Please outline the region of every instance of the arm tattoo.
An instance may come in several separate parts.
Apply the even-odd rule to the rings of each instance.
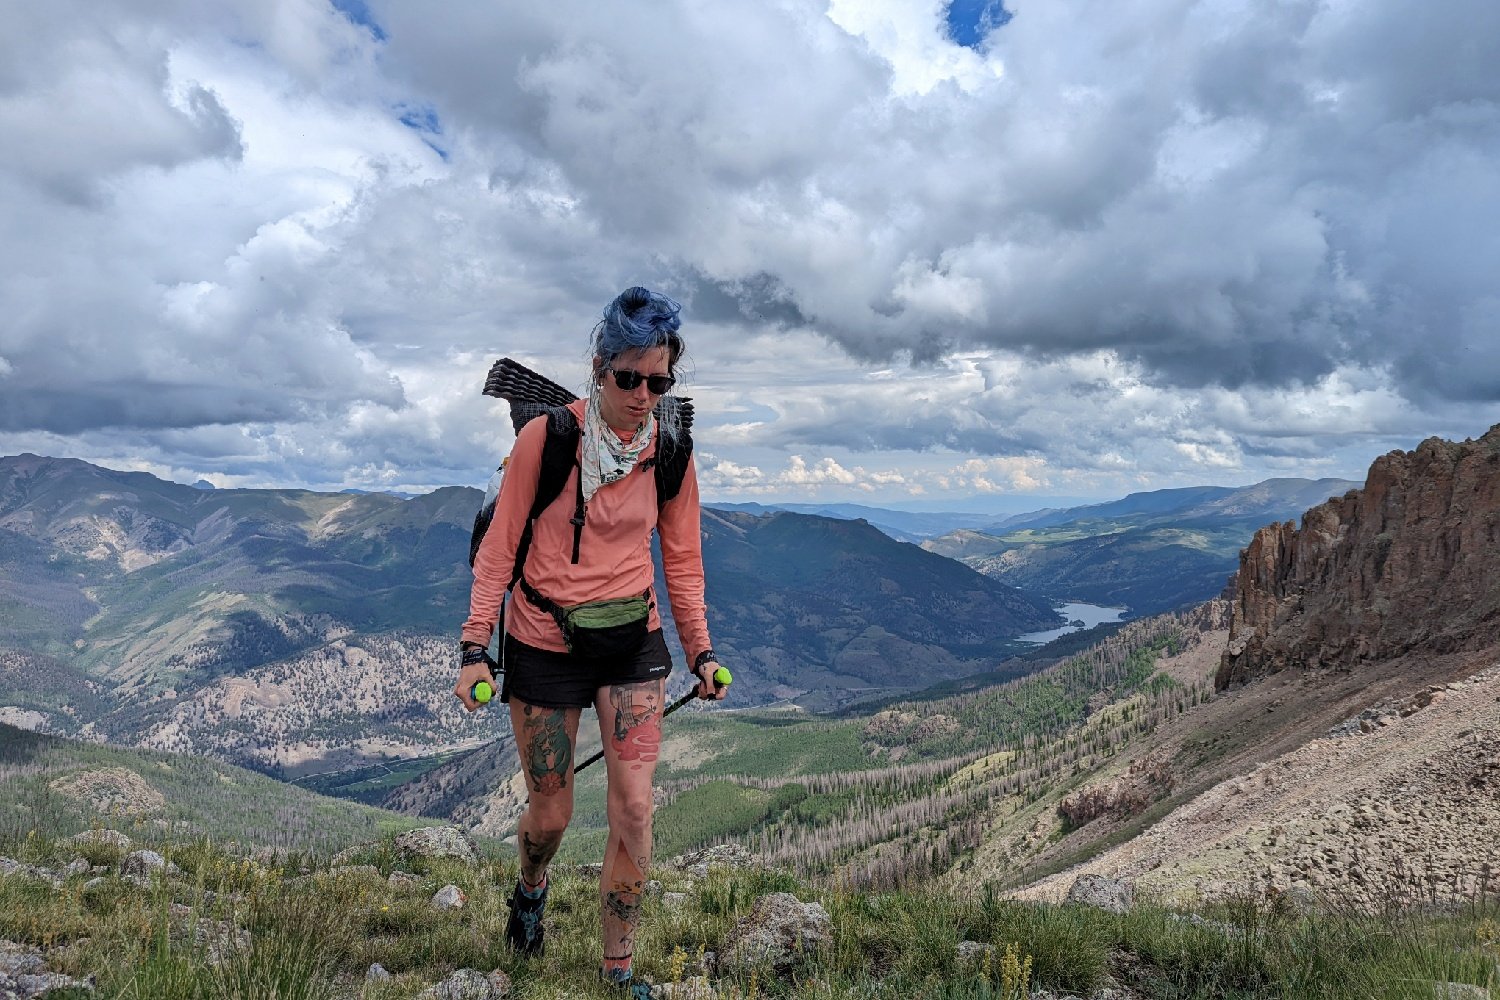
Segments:
[[[546,709],[527,706],[524,711],[525,717],[523,728],[529,784],[536,794],[547,795],[554,794],[565,788],[573,757],[572,745],[565,727],[565,711],[560,709]]]

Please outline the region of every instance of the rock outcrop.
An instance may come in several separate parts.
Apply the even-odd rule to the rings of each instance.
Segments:
[[[1391,452],[1372,463],[1365,486],[1305,512],[1300,529],[1291,521],[1262,528],[1242,553],[1236,578],[1229,644],[1215,679],[1220,691],[1290,667],[1356,669],[1361,662],[1387,660],[1413,653],[1442,656],[1486,649],[1500,641],[1500,431],[1499,424],[1479,439],[1456,443],[1435,438],[1423,442],[1414,452]]]

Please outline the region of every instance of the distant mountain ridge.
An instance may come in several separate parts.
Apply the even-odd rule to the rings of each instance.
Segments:
[[[452,647],[469,602],[468,537],[481,492],[451,487],[413,498],[290,490],[202,489],[62,458],[0,457],[0,647],[17,655],[0,663],[0,694],[12,690],[11,707],[54,728],[189,752],[217,752],[253,766],[303,768],[330,755],[375,754],[386,740],[391,751],[431,749],[460,740],[464,720],[450,694]],[[1055,623],[1047,603],[858,523],[782,512],[762,518],[705,511],[704,526],[710,620],[719,652],[734,661],[741,704],[822,692],[842,700],[849,688],[900,690],[985,669],[1013,636]],[[59,663],[88,681],[87,698],[46,688],[44,663]],[[378,677],[346,693],[341,677]]]
[[[1341,479],[1312,480],[1281,478],[1237,488],[1195,487],[1136,493],[1116,501],[1009,518],[984,531],[960,531],[924,542],[922,547],[959,560],[995,578],[1033,592],[1113,606],[1124,605],[1140,616],[1195,604],[1218,594],[1235,568],[1238,552],[1265,522],[1283,519],[1361,484]]]

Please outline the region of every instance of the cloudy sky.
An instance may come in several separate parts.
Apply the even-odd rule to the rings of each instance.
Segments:
[[[645,283],[684,302],[703,492],[720,500],[834,500],[935,505],[969,497],[1112,497],[1136,490],[1292,476],[1361,478],[1372,457],[1430,436],[1478,437],[1500,416],[1500,5],[1491,0],[952,0],[655,0],[641,3],[364,0],[0,0],[0,455],[32,451],[221,485],[406,488],[482,483],[512,440],[503,404],[478,394],[490,360],[506,353],[579,390],[588,329],[621,287]]]

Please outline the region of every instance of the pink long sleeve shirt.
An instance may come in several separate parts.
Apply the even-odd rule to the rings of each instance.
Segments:
[[[640,594],[652,586],[654,573],[650,541],[653,527],[660,537],[664,573],[678,633],[690,666],[711,644],[706,621],[701,546],[699,493],[694,462],[690,457],[681,488],[672,500],[658,508],[653,470],[640,464],[655,455],[658,445],[651,443],[626,478],[601,487],[589,501],[577,565],[571,562],[574,529],[570,521],[574,509],[579,471],[576,461],[558,498],[537,517],[524,570],[525,580],[540,593],[563,606]],[[536,493],[547,420],[539,416],[521,429],[504,476],[493,518],[475,557],[469,616],[462,629],[462,639],[488,646],[497,622],[501,601],[512,574],[517,546]],[[556,622],[526,599],[517,586],[507,618],[507,631],[521,642],[546,650],[567,651]],[[585,403],[579,399],[569,406],[582,424]],[[662,627],[653,599],[649,628]]]

